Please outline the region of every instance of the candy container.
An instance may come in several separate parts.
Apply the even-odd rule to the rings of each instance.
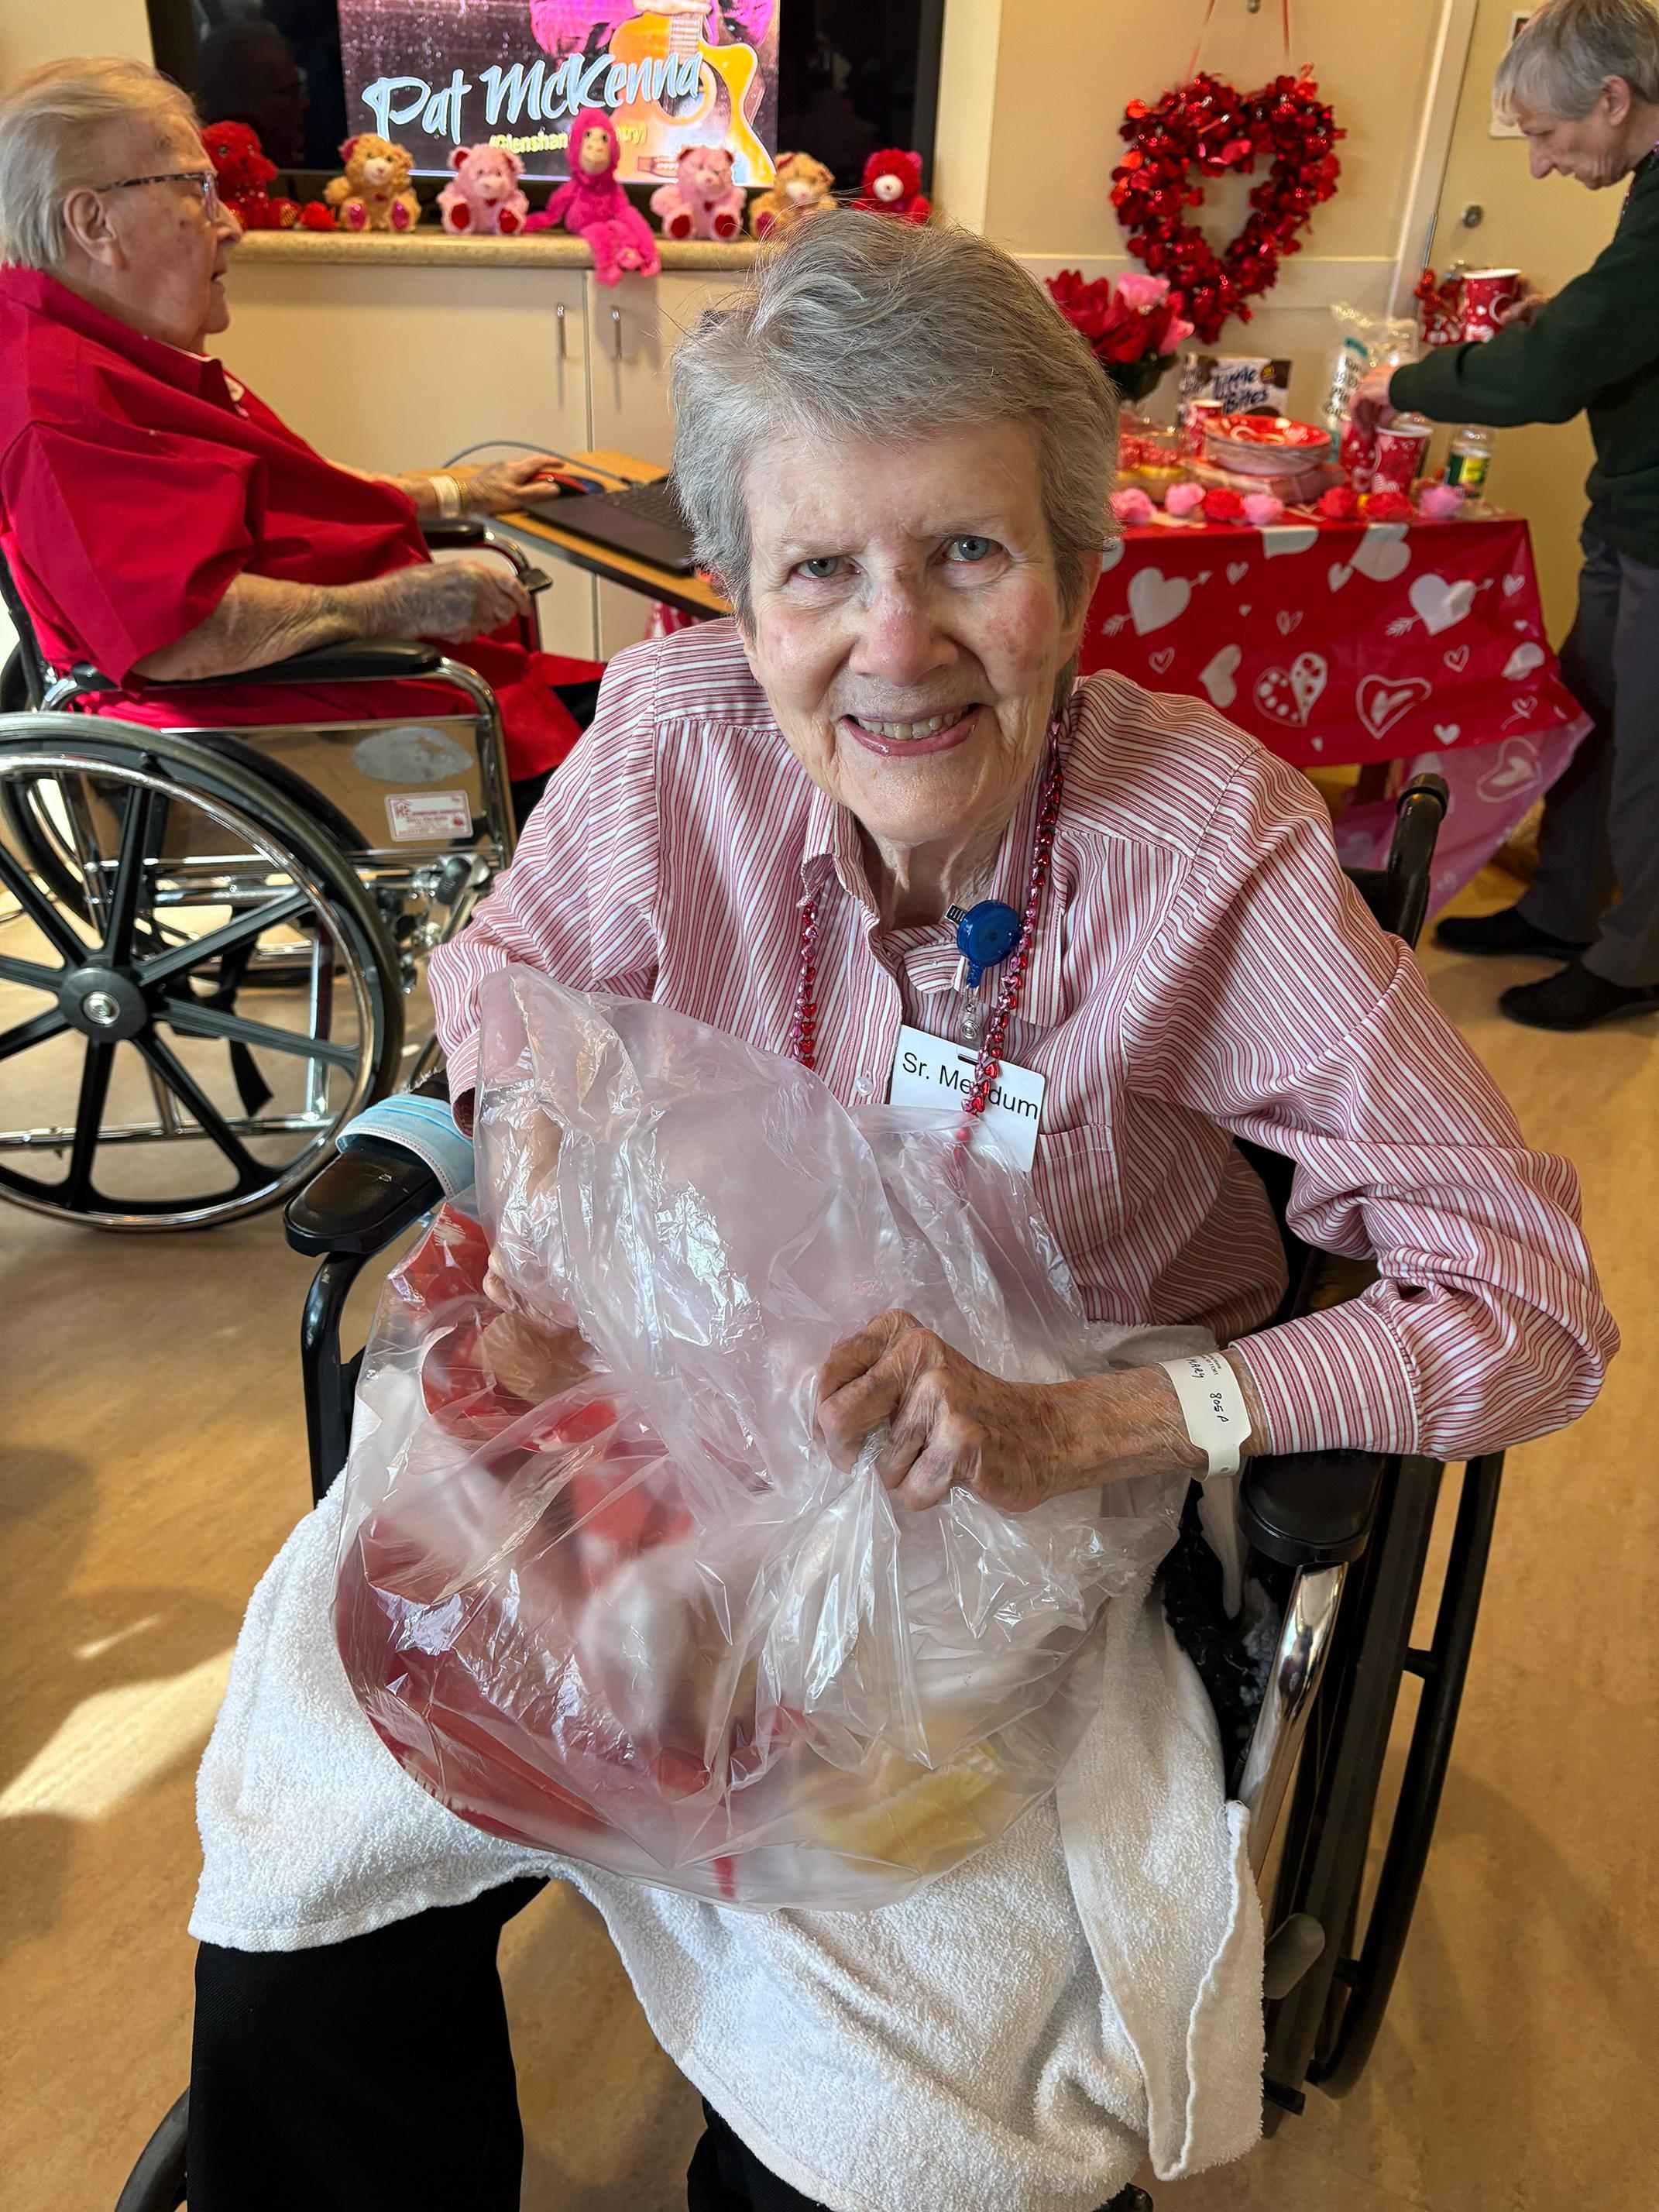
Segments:
[[[1433,427],[1425,417],[1401,414],[1376,431],[1375,459],[1370,487],[1376,490],[1390,489],[1407,493],[1421,471]]]
[[[1488,340],[1503,326],[1503,316],[1520,297],[1520,272],[1515,269],[1488,269],[1464,273],[1462,282],[1462,337],[1465,340]]]

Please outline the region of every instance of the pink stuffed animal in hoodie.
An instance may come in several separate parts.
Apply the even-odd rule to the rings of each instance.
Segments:
[[[611,118],[601,110],[587,107],[574,117],[568,137],[569,179],[550,197],[544,216],[531,216],[526,227],[528,231],[553,228],[562,219],[566,229],[586,240],[593,254],[595,279],[606,285],[615,285],[625,272],[655,276],[661,267],[653,234],[643,217],[632,206],[614,173],[620,161],[620,143]]]
[[[700,145],[685,147],[678,156],[676,181],[659,187],[652,196],[650,206],[661,222],[665,235],[673,239],[733,240],[740,234],[745,203],[744,192],[732,183],[733,155],[726,148]]]

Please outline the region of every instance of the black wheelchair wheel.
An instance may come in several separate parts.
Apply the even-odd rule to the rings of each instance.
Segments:
[[[187,2201],[186,2165],[189,2100],[187,2090],[167,2112],[133,2167],[116,2205],[115,2212],[174,2212]]]
[[[80,715],[28,714],[0,724],[0,884],[17,909],[0,927],[0,1085],[32,1110],[0,1133],[0,1198],[105,1229],[150,1230],[212,1226],[281,1203],[309,1180],[344,1121],[396,1085],[404,1035],[399,960],[373,900],[316,817],[241,763],[198,739]],[[15,836],[9,798],[33,819],[48,818],[74,863],[76,900],[58,900],[27,839]],[[254,981],[270,977],[252,1017],[240,1004]],[[24,1164],[51,1159],[63,1172],[44,1176]]]

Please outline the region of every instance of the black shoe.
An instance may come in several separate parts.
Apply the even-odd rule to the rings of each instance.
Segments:
[[[1570,959],[1587,949],[1587,943],[1560,939],[1528,921],[1516,906],[1481,916],[1449,918],[1437,925],[1433,939],[1438,946],[1460,953],[1476,956],[1526,955]]]
[[[1498,1007],[1509,1018],[1526,1025],[1558,1031],[1579,1031],[1622,1014],[1659,1010],[1659,987],[1624,987],[1600,977],[1575,960],[1555,975],[1529,985],[1513,987],[1499,995]]]

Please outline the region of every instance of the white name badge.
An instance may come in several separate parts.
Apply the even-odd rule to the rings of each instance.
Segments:
[[[976,1052],[908,1026],[900,1028],[890,1081],[889,1100],[894,1106],[927,1108],[939,1112],[959,1111],[971,1085],[977,1060]],[[1033,1166],[1046,1083],[1044,1076],[1003,1060],[983,1118],[1024,1171]]]

